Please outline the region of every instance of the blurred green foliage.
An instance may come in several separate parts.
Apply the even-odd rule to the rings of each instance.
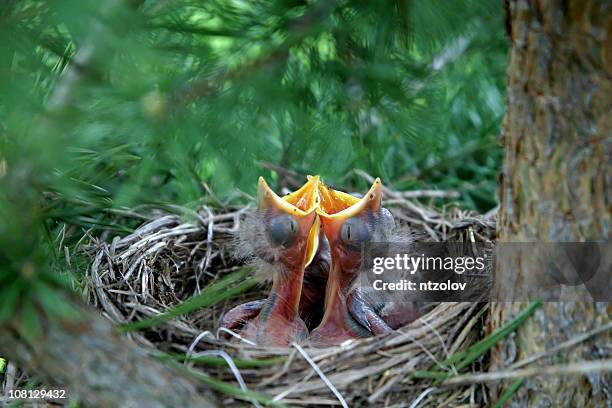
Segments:
[[[68,286],[54,271],[79,270],[79,259],[67,260],[62,247],[75,244],[88,228],[127,231],[131,225],[116,225],[109,216],[114,209],[145,203],[189,204],[207,195],[207,186],[222,200],[231,200],[238,188],[252,195],[259,174],[276,183],[280,176],[261,163],[270,163],[303,173],[320,174],[332,184],[363,188],[355,176],[344,177],[353,169],[361,169],[400,189],[425,188],[460,190],[459,204],[482,212],[495,206],[496,179],[502,155],[497,140],[504,108],[504,87],[507,46],[504,32],[502,1],[382,1],[216,0],[201,2],[186,0],[82,0],[24,1],[4,0],[0,14],[0,320],[9,318],[22,299],[35,299],[62,316],[71,315],[47,288]],[[25,326],[37,327],[35,308],[23,308]]]

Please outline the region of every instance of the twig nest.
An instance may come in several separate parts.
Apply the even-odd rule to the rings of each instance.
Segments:
[[[414,400],[432,386],[434,380],[413,374],[434,368],[452,371],[452,366],[438,367],[440,362],[477,341],[482,335],[482,317],[487,307],[487,303],[442,303],[435,305],[421,318],[389,335],[351,341],[329,348],[262,348],[238,341],[219,339],[215,330],[223,313],[238,304],[267,297],[268,283],[250,284],[251,289],[231,298],[164,321],[152,327],[129,333],[134,340],[152,352],[163,352],[176,356],[201,356],[187,363],[192,370],[202,371],[235,386],[262,393],[290,405],[340,404],[338,394],[351,406],[393,404]],[[156,316],[191,299],[205,288],[231,275],[242,267],[229,250],[233,232],[237,231],[249,207],[227,208],[216,211],[206,207],[196,211],[176,208],[144,216],[135,212],[119,216],[144,218],[142,225],[129,235],[101,241],[95,240],[86,248],[92,259],[85,296],[111,320],[119,324],[136,322]],[[408,200],[396,193],[387,205],[398,222],[407,227],[423,240],[492,243],[495,235],[495,219],[457,210],[441,213]],[[475,384],[428,392],[427,399],[431,407],[443,402],[450,404],[468,399],[482,403],[480,390]],[[242,396],[228,403],[250,405]],[[221,358],[222,354],[236,363],[231,367]],[[235,285],[249,279],[246,273]]]

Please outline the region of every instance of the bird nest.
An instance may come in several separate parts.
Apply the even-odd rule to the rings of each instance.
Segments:
[[[269,398],[287,405],[407,406],[410,401],[419,401],[419,406],[483,405],[486,401],[486,394],[479,384],[434,388],[435,380],[423,374],[428,370],[455,370],[454,366],[442,362],[482,338],[486,303],[442,303],[434,305],[419,319],[389,335],[351,341],[330,348],[318,348],[295,345],[289,348],[263,348],[235,339],[227,340],[216,331],[220,317],[233,306],[267,296],[269,283],[255,281],[247,270],[233,258],[228,245],[250,207],[221,207],[216,210],[202,205],[197,211],[182,208],[150,209],[121,213],[121,217],[141,219],[141,225],[130,235],[113,237],[108,234],[94,240],[87,248],[92,260],[85,291],[89,302],[115,323],[130,326],[129,336],[154,355],[172,360],[174,364],[206,381],[209,385],[224,391],[222,398],[232,406],[258,404],[253,398]],[[439,212],[411,200],[417,193],[385,190],[385,205],[401,224],[421,233],[421,240],[481,242],[491,245],[495,234],[494,213],[482,216],[456,209]],[[471,363],[472,370],[480,370],[485,362],[478,359]]]

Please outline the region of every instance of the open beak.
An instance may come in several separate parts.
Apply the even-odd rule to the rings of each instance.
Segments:
[[[321,201],[321,205],[316,210],[321,218],[325,234],[332,243],[339,235],[339,231],[343,223],[347,220],[354,217],[359,216],[369,211],[374,212],[380,211],[382,203],[382,184],[379,178],[377,178],[367,193],[361,198],[339,191],[331,189],[326,186],[322,183],[319,184],[319,193]]]
[[[304,260],[304,267],[308,266],[314,258],[318,249],[319,241],[320,222],[316,212],[320,201],[319,194],[320,176],[308,176],[308,181],[301,187],[297,190],[288,194],[283,197],[278,196],[268,185],[262,177],[259,178],[258,187],[258,206],[261,211],[270,212],[276,215],[281,214],[291,215],[300,225],[300,228],[308,234]]]
[[[348,338],[361,337],[363,328],[359,331],[359,325],[350,318],[347,308],[347,295],[354,281],[355,273],[361,264],[362,259],[361,246],[370,235],[370,225],[373,220],[378,218],[378,214],[382,209],[382,182],[377,178],[367,193],[361,198],[329,188],[321,183],[318,188],[321,202],[317,210],[325,234],[330,245],[332,262],[326,288],[324,312],[322,319],[318,327],[313,330],[311,339],[315,342],[330,343],[340,342]],[[354,235],[347,232],[352,226]]]

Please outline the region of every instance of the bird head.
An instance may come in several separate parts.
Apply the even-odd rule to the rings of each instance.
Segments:
[[[268,185],[262,177],[259,178],[258,189],[258,209],[261,224],[265,232],[263,237],[272,250],[273,256],[272,262],[279,262],[291,270],[304,268],[310,264],[315,256],[319,245],[319,227],[320,223],[316,212],[319,202],[318,188],[320,181],[319,176],[309,176],[308,181],[297,190],[282,197],[278,196]]]
[[[320,183],[319,187],[320,203],[317,212],[321,219],[322,227],[330,245],[334,261],[342,271],[355,272],[361,264],[364,245],[369,242],[382,240],[387,232],[394,227],[393,218],[389,211],[382,207],[382,183],[378,177],[369,190],[363,197],[359,197],[332,189]]]

